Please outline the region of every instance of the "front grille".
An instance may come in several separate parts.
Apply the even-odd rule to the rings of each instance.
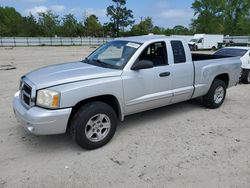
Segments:
[[[30,97],[29,97],[25,95],[23,95],[23,102],[24,100],[25,104],[30,105]]]
[[[23,86],[23,91],[24,91],[31,96],[31,90],[30,86],[29,86],[25,84]]]
[[[30,107],[31,105],[31,99],[32,89],[28,84],[23,81],[22,80],[20,91],[20,96],[22,101],[25,106]]]

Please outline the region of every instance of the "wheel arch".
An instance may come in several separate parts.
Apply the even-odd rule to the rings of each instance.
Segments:
[[[218,79],[224,82],[225,83],[227,88],[228,88],[230,79],[228,73],[223,73],[218,75],[212,80],[215,81],[213,80]]]
[[[118,119],[122,121],[124,117],[123,114],[121,105],[118,100],[114,95],[112,95],[106,94],[108,95],[102,95],[89,98],[83,100],[78,102],[72,109],[72,111],[68,121],[67,130],[69,129],[71,120],[74,115],[80,108],[82,106],[90,102],[92,102],[96,101],[103,102],[111,106],[114,110],[117,115]]]

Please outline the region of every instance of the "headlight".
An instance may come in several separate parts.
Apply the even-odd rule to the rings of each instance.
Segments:
[[[59,107],[60,97],[60,93],[56,91],[54,91],[47,89],[43,89],[45,90],[39,90],[37,94],[36,104],[39,106],[47,108],[55,109]]]

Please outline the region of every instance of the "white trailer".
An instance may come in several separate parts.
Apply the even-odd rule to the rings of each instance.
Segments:
[[[223,35],[215,34],[195,34],[191,40],[188,43],[192,51],[193,50],[198,50],[209,49],[213,49],[213,50],[217,49],[218,45],[218,43],[223,43],[224,36]]]

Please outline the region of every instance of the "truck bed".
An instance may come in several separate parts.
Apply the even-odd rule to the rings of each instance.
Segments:
[[[192,53],[192,60],[195,61],[209,60],[214,59],[228,58],[232,56],[222,56],[210,54],[206,54]]]
[[[195,79],[194,83],[195,91],[193,97],[193,98],[204,95],[207,93],[214,79],[215,74],[216,75],[223,75],[228,76],[228,82],[227,87],[230,87],[235,85],[239,79],[240,71],[239,66],[241,62],[239,58],[239,57],[222,56],[206,54],[192,54],[192,58],[194,66],[195,74]]]

